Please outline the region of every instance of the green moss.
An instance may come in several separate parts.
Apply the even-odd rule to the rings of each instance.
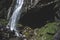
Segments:
[[[4,19],[0,19],[0,24],[6,26],[8,22],[6,22],[8,21]]]
[[[59,30],[59,27],[58,27],[56,22],[52,22],[54,23],[49,23],[47,24],[43,27],[39,29],[38,30],[36,37],[36,40],[53,40],[53,37],[55,33]]]

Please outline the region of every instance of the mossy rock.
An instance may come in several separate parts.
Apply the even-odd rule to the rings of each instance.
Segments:
[[[38,29],[36,37],[36,40],[53,40],[53,37],[55,33],[59,30],[59,28],[57,24],[60,24],[60,23],[54,22],[46,24],[44,27]]]
[[[25,34],[28,39],[28,40],[53,40],[53,38],[55,34],[60,29],[60,27],[58,26],[60,24],[60,22],[52,22],[52,23],[47,23],[46,25],[40,28],[33,29],[29,30],[30,28],[29,27],[26,27],[26,29],[24,30],[25,31]],[[31,35],[30,33],[32,32],[28,32],[32,30],[33,30],[32,33],[33,36],[30,36]],[[27,28],[29,28],[29,29],[27,29]],[[29,31],[28,30],[29,30]]]
[[[0,19],[0,25],[6,26],[8,22],[8,21],[4,19]]]
[[[25,35],[27,36],[28,40],[30,40],[29,37],[34,40],[53,40],[54,34],[60,29],[59,24],[60,26],[60,22],[51,22],[53,23],[48,23],[44,26],[40,28],[32,29],[28,27],[26,27],[26,29],[22,30],[24,32],[26,30]],[[5,19],[0,19],[0,24],[5,25],[6,26],[8,22],[9,21],[3,20]],[[33,36],[31,38],[31,32]],[[37,30],[37,31],[34,30],[38,29]],[[35,34],[36,31],[36,36]],[[27,29],[27,28],[28,28],[29,29]],[[27,33],[27,34],[26,35],[26,33]]]

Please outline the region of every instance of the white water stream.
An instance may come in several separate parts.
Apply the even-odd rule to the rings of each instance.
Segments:
[[[16,30],[16,25],[19,19],[21,14],[21,10],[24,2],[24,0],[16,0],[16,2],[13,13],[11,17],[7,26],[7,28],[9,24],[9,26],[11,31],[13,31],[14,29],[16,36],[19,36],[20,35],[17,29]]]

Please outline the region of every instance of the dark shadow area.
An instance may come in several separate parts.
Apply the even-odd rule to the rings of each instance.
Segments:
[[[28,14],[25,14],[22,18],[21,16],[21,20],[20,20],[22,25],[29,26],[37,27],[45,25],[47,22],[45,21],[48,21],[53,22],[54,20],[55,14],[55,10],[53,9],[56,4],[54,3],[51,4],[46,6],[44,6],[41,8],[33,8],[26,13]]]

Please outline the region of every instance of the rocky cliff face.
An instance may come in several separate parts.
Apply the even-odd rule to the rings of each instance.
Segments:
[[[57,1],[56,0],[46,0],[44,1],[44,0],[26,0],[24,1],[24,5],[23,5],[22,17],[21,18],[22,21],[21,21],[23,25],[24,22],[25,24],[31,24],[33,22],[33,24],[32,25],[38,24],[39,25],[41,21],[43,21],[42,23],[48,20],[54,20],[54,18],[56,16],[56,18],[60,19],[60,16],[59,16],[60,14],[59,14],[59,6],[60,4],[59,4],[59,0]],[[0,18],[7,18],[8,10],[11,7],[11,4],[12,4],[13,0],[0,0]],[[33,21],[29,21],[33,19]],[[34,24],[34,22],[36,23]],[[28,23],[27,20],[28,20]],[[46,20],[44,21],[44,20]],[[14,5],[14,4],[13,4]],[[12,8],[13,9],[13,8]],[[37,19],[37,20],[36,20]],[[35,21],[34,20],[35,20]],[[22,22],[23,21],[23,22]],[[38,22],[37,22],[38,21]],[[39,22],[40,21],[40,22]]]
[[[8,10],[8,8],[9,8],[12,1],[10,0],[0,0],[0,18],[6,18]]]
[[[41,8],[41,7],[49,4],[55,1],[57,0],[46,0],[45,1],[43,0],[25,0],[24,3],[23,9],[24,7],[23,11],[22,15],[23,14],[29,10],[31,9],[32,11],[32,8],[36,8],[37,7]],[[14,0],[0,0],[0,12],[1,16],[0,17],[4,16],[4,18],[6,18],[8,10],[11,5],[13,1]],[[60,3],[55,3],[58,4]],[[60,1],[58,0],[56,1]]]
[[[56,35],[55,34],[58,30],[60,30],[60,27],[59,26],[60,26],[60,22],[55,22],[55,19],[54,19],[55,17],[58,18],[56,19],[57,21],[60,20],[60,1],[59,0],[25,0],[25,3],[24,3],[23,7],[24,8],[22,12],[21,20],[19,21],[20,24],[18,24],[20,28],[19,28],[20,32],[23,34],[26,35],[26,39],[28,39],[28,40],[53,40],[53,36],[54,36],[54,40],[56,40],[59,39],[60,40],[60,38],[59,37],[60,36],[59,33],[60,33],[60,31]],[[4,27],[7,25],[8,22],[7,22],[7,20],[5,20],[7,18],[8,10],[11,7],[11,4],[12,4],[13,0],[0,0],[0,25],[2,25],[3,27],[0,26],[1,28],[0,28],[1,29],[1,28],[4,28],[5,29]],[[6,36],[7,34],[5,34],[6,33],[6,31],[9,31],[7,30],[5,31],[5,30],[2,31],[0,30],[1,32],[0,32],[0,36],[4,37],[3,36]],[[22,24],[22,28],[21,28],[21,24]],[[10,32],[8,32],[8,35]],[[38,1],[36,2],[36,1]],[[13,6],[15,6],[13,5]],[[50,22],[52,22],[50,23]],[[45,25],[45,24],[47,24]],[[33,28],[35,28],[33,29]],[[13,8],[12,8],[13,9]],[[58,19],[58,20],[57,19]],[[2,33],[2,34],[1,34]],[[4,34],[4,35],[3,34]],[[2,36],[3,35],[3,36]],[[55,36],[54,35],[55,35]],[[59,35],[59,36],[58,36]],[[23,38],[22,39],[23,39]]]

